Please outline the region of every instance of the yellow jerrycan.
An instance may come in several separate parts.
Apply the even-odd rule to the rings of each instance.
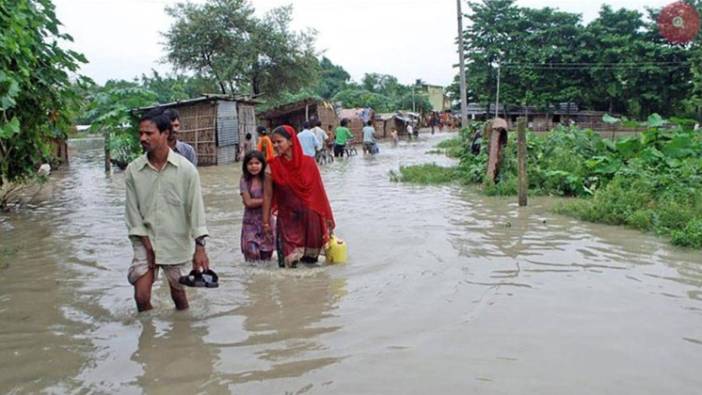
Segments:
[[[332,235],[327,243],[325,250],[326,260],[328,264],[342,263],[346,263],[348,256],[348,246],[343,240],[339,238],[334,235]]]

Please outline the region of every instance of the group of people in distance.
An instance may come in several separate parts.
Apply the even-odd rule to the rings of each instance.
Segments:
[[[128,270],[128,280],[134,287],[134,297],[139,311],[151,310],[151,289],[159,271],[163,272],[169,283],[171,296],[178,310],[188,309],[188,302],[184,287],[179,280],[188,264],[192,264],[192,270],[209,270],[209,261],[206,251],[207,228],[199,175],[195,165],[197,159],[193,148],[176,141],[180,121],[178,115],[170,110],[156,109],[145,113],[139,121],[139,138],[145,154],[131,162],[125,172],[126,196],[125,218],[133,250],[132,263]],[[324,245],[335,228],[334,216],[314,157],[303,154],[303,145],[293,127],[282,125],[262,135],[256,150],[252,149],[244,155],[240,191],[245,210],[242,222],[241,249],[246,261],[268,261],[277,253],[279,267],[296,267],[299,262],[317,262]]]

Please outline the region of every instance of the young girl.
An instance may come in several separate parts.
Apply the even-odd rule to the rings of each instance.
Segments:
[[[275,247],[273,236],[265,234],[263,227],[263,191],[266,163],[263,153],[255,150],[246,154],[243,161],[243,173],[240,183],[240,192],[245,209],[242,226],[241,239],[241,248],[246,261],[253,261],[270,260]]]

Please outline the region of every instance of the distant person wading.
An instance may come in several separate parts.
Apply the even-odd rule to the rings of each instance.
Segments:
[[[353,136],[351,132],[347,127],[349,120],[347,119],[341,119],[340,126],[336,128],[335,133],[336,139],[335,137],[334,154],[335,157],[343,157],[344,152],[346,145],[349,141],[353,139]]]

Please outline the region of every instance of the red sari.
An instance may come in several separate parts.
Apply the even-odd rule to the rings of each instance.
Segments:
[[[324,245],[328,239],[330,230],[335,226],[332,212],[317,165],[313,158],[304,155],[294,129],[290,126],[284,125],[285,130],[290,136],[292,155],[292,159],[289,160],[280,155],[269,161],[273,184],[272,208],[277,217],[276,232],[278,239],[278,249],[279,263],[284,263],[289,266],[300,260],[305,261],[316,261]]]

